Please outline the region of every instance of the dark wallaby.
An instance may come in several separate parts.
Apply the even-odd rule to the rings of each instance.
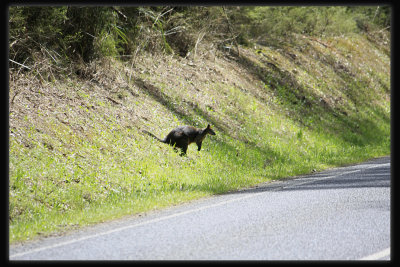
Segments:
[[[201,149],[202,143],[207,134],[214,135],[216,134],[211,128],[209,124],[206,128],[202,129],[196,128],[192,126],[180,126],[174,129],[163,139],[158,138],[153,134],[145,130],[143,132],[151,136],[157,140],[175,147],[176,148],[181,148],[182,154],[186,154],[188,145],[195,142],[198,147],[198,151],[202,150]]]

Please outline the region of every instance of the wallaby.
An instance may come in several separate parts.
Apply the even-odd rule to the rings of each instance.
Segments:
[[[202,129],[196,128],[192,126],[180,126],[174,129],[163,139],[158,138],[153,134],[145,130],[143,132],[151,136],[160,142],[168,144],[177,148],[181,148],[182,154],[186,154],[188,145],[195,142],[198,147],[198,151],[202,150],[201,149],[202,143],[207,134],[214,135],[216,133],[212,130],[209,124],[206,128]]]

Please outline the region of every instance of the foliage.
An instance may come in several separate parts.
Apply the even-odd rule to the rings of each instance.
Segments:
[[[80,58],[87,62],[103,56],[136,55],[140,51],[161,51],[186,56],[191,52],[197,53],[198,45],[203,39],[213,43],[215,48],[239,42],[247,45],[255,41],[272,44],[276,44],[285,41],[295,41],[293,33],[317,36],[334,36],[355,32],[360,29],[366,31],[390,26],[390,6],[369,7],[365,6],[340,7],[311,6],[305,7],[288,6],[284,7],[273,6],[207,7],[131,7],[127,6],[117,7],[106,6],[98,7],[80,7],[72,6],[50,7],[12,6],[9,10],[10,40],[10,58],[19,63],[34,61],[33,52],[45,50],[54,57],[69,61]]]
[[[311,6],[305,7],[297,6],[278,7],[260,6],[258,7],[251,7],[231,8],[231,17],[236,23],[236,27],[243,39],[248,40],[261,41],[264,43],[273,45],[283,42],[295,42],[296,40],[293,34],[304,34],[308,36],[330,36],[347,35],[358,31],[359,29],[364,30],[371,29],[372,25],[383,27],[390,26],[390,7],[385,6],[381,7],[369,7],[321,6]],[[369,28],[365,26],[360,25],[369,25]]]

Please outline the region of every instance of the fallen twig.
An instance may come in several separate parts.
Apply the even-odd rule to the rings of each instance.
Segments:
[[[8,60],[11,61],[11,62],[21,66],[30,70],[31,70],[31,68],[22,64],[10,59]]]

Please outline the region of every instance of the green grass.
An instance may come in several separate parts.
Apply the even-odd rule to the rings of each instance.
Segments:
[[[72,228],[76,225],[85,225],[126,215],[164,207],[201,197],[237,189],[274,179],[311,172],[313,169],[320,170],[330,167],[364,160],[369,158],[388,154],[390,150],[390,141],[387,136],[377,143],[376,139],[381,132],[365,126],[369,134],[366,138],[346,132],[342,135],[350,135],[346,140],[320,132],[313,132],[288,123],[278,123],[279,119],[274,124],[281,124],[282,136],[274,138],[270,132],[251,127],[249,122],[248,136],[254,137],[256,146],[245,144],[219,132],[219,138],[206,139],[201,152],[195,151],[194,147],[190,147],[188,157],[181,157],[167,146],[161,147],[152,141],[148,143],[125,138],[126,133],[95,135],[91,142],[77,139],[77,153],[66,156],[56,156],[43,145],[39,144],[33,148],[26,148],[10,138],[10,241],[16,241],[34,237],[38,233],[48,233]],[[113,144],[107,143],[106,139],[114,140]],[[105,146],[104,152],[98,148]]]
[[[390,154],[390,126],[389,75],[385,61],[366,60],[365,66],[349,65],[348,73],[314,60],[307,52],[296,51],[299,57],[306,58],[293,78],[297,84],[290,84],[284,79],[288,74],[281,70],[291,70],[294,64],[275,50],[264,48],[264,53],[279,58],[279,73],[268,70],[257,53],[247,54],[247,70],[258,79],[251,83],[235,74],[223,74],[227,82],[197,81],[197,89],[179,75],[168,80],[161,73],[141,74],[136,78],[155,86],[152,90],[139,88],[137,96],[131,96],[132,85],[120,86],[115,98],[124,105],[115,105],[101,97],[104,92],[99,89],[86,89],[74,79],[71,84],[55,83],[56,90],[68,93],[69,97],[84,103],[77,106],[71,101],[58,110],[38,111],[26,116],[9,139],[9,204],[10,242],[22,241],[99,222],[170,206],[202,197],[218,194],[272,180],[356,162]],[[160,137],[178,125],[189,124],[204,127],[211,122],[217,135],[206,138],[200,153],[194,145],[189,146],[188,157],[182,157],[170,147],[141,134],[140,127],[149,129]],[[370,54],[354,53],[354,57],[362,63],[361,57],[371,57],[373,46],[361,38],[356,42]],[[340,49],[349,49],[351,41],[341,41]],[[69,116],[62,122],[55,117],[67,111]],[[140,116],[130,116],[134,113],[143,112]],[[257,68],[250,62],[258,62]],[[235,83],[229,82],[231,75]],[[370,71],[362,72],[363,67]]]

